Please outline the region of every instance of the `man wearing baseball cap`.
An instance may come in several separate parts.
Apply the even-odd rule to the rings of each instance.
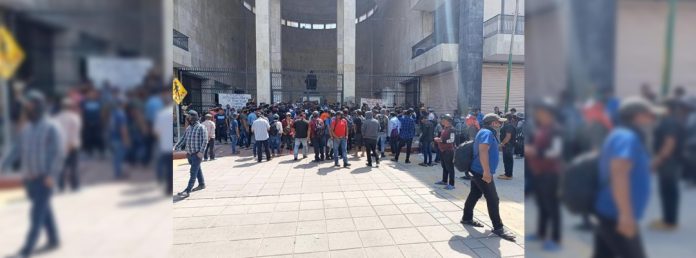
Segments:
[[[486,199],[487,206],[490,219],[493,225],[493,233],[506,240],[511,241],[515,241],[515,237],[512,233],[505,231],[499,212],[499,200],[493,179],[497,167],[499,162],[499,153],[498,151],[499,141],[496,135],[496,129],[500,128],[507,119],[501,118],[498,114],[490,113],[483,117],[482,122],[482,127],[476,135],[474,142],[474,156],[471,168],[473,176],[471,179],[471,189],[464,205],[463,216],[461,222],[462,224],[477,227],[484,227],[480,222],[473,220],[473,214],[476,203],[483,195]]]
[[[619,125],[613,129],[604,141],[599,158],[599,181],[600,188],[595,203],[595,211],[599,224],[596,228],[595,235],[594,257],[646,257],[638,230],[638,222],[644,215],[650,193],[650,156],[646,143],[646,137],[656,121],[656,116],[664,114],[665,110],[640,97],[629,97],[620,104],[618,112],[619,120]]]
[[[177,194],[183,198],[189,197],[191,191],[201,190],[205,189],[205,183],[200,164],[203,158],[203,153],[205,150],[207,144],[208,134],[206,127],[200,123],[198,113],[193,110],[189,110],[187,118],[189,126],[185,130],[183,137],[175,146],[175,150],[181,150],[183,146],[187,154],[188,163],[190,164],[190,176],[188,184],[185,190]],[[195,189],[193,186],[197,179],[198,181],[198,185]]]

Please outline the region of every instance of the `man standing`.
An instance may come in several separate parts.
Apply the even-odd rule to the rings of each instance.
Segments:
[[[60,128],[56,125],[45,115],[46,109],[46,100],[42,93],[32,90],[27,94],[24,106],[29,122],[20,132],[2,165],[5,169],[20,160],[27,195],[31,202],[30,227],[24,245],[16,257],[29,257],[33,250],[41,229],[45,227],[47,234],[47,244],[44,250],[52,250],[58,247],[59,241],[51,204],[51,198],[55,178],[61,167],[60,164],[63,160],[63,152]]]
[[[642,219],[646,209],[650,193],[650,156],[646,142],[647,136],[643,129],[652,127],[656,120],[656,116],[664,113],[664,110],[655,106],[648,100],[638,97],[629,97],[620,104],[618,113],[620,124],[612,130],[605,140],[600,152],[599,161],[599,181],[600,189],[595,202],[595,211],[599,224],[596,228],[595,235],[594,257],[632,257],[639,258],[646,257],[638,228],[638,221]]]
[[[381,158],[385,158],[385,147],[387,140],[388,126],[389,120],[388,116],[389,114],[387,109],[383,109],[381,114],[378,113],[378,110],[375,110],[375,114],[377,114],[376,120],[377,119],[380,125],[380,130],[378,134],[378,138],[379,150],[381,154]]]
[[[498,178],[504,180],[511,180],[513,173],[513,166],[514,162],[513,155],[515,144],[516,134],[515,121],[515,117],[510,112],[505,116],[507,120],[502,128],[500,132],[502,139],[500,145],[502,149],[503,155],[503,159],[505,175],[499,175]]]
[[[218,143],[222,144],[224,138],[224,140],[226,144],[228,140],[226,136],[228,135],[227,132],[227,128],[229,127],[227,119],[228,114],[227,113],[226,114],[224,109],[220,108],[219,107],[218,112],[215,116],[215,120],[216,138],[218,142]]]
[[[262,114],[253,122],[251,131],[252,130],[255,138],[255,142],[254,149],[256,152],[257,162],[262,162],[262,156],[263,152],[265,152],[267,159],[265,160],[270,161],[271,157],[268,143],[269,135],[270,124]]]
[[[358,110],[356,110],[353,119],[353,130],[354,134],[353,139],[354,144],[352,144],[356,147],[354,156],[357,157],[359,152],[361,151],[363,144],[363,137],[362,126],[363,122],[362,111]],[[363,150],[362,155],[364,158],[365,152],[365,150]]]
[[[393,113],[390,113],[391,118],[389,121],[388,132],[389,136],[390,148],[393,156],[394,155],[396,154],[399,143],[399,138],[400,122],[395,112],[391,112]]]
[[[367,153],[367,166],[370,167],[372,166],[372,160],[373,154],[376,164],[376,166],[379,167],[379,154],[376,150],[378,135],[380,128],[379,122],[373,118],[373,114],[370,110],[365,113],[365,120],[361,126],[361,130]]]
[[[326,133],[324,121],[321,119],[318,111],[314,111],[312,116],[313,118],[310,125],[310,138],[314,149],[315,155],[313,162],[317,162],[322,161],[325,159],[324,147],[325,143],[323,140]]]
[[[515,236],[505,230],[499,212],[499,200],[493,179],[499,161],[498,142],[496,135],[496,129],[501,127],[503,122],[508,121],[495,114],[491,113],[482,118],[483,126],[476,136],[474,142],[474,158],[471,167],[473,174],[471,188],[470,192],[464,204],[463,216],[461,222],[462,224],[477,227],[484,227],[481,223],[473,220],[473,214],[475,206],[479,199],[484,196],[486,200],[489,216],[493,226],[493,233],[504,239],[514,242]]]
[[[424,158],[423,162],[418,165],[425,166],[432,166],[432,149],[431,147],[433,142],[434,132],[434,125],[429,121],[427,116],[425,115],[421,117],[421,135],[419,141],[420,148]]]
[[[209,137],[205,126],[200,123],[199,120],[198,113],[194,110],[190,110],[188,113],[187,120],[189,125],[185,131],[182,140],[175,145],[175,150],[180,150],[184,144],[187,154],[187,158],[190,165],[190,176],[188,184],[185,190],[177,194],[184,198],[188,197],[191,191],[201,190],[205,189],[205,184],[203,174],[200,166],[207,143]],[[198,185],[195,189],[193,186],[197,179],[198,181]]]
[[[204,160],[202,161],[207,161],[209,156],[210,156],[210,160],[215,160],[215,154],[214,150],[216,135],[216,124],[212,121],[214,117],[210,114],[206,114],[205,116],[206,120],[201,124],[206,127],[207,135],[207,144],[204,153]]]
[[[406,156],[405,163],[410,163],[410,159],[411,150],[413,139],[415,135],[415,122],[412,116],[412,111],[404,111],[403,115],[400,120],[400,125],[401,123],[399,134],[399,145],[396,152],[395,157],[392,161],[398,162],[399,157],[401,149],[405,144],[406,147]]]
[[[62,131],[65,145],[65,150],[66,156],[64,166],[58,179],[59,190],[62,192],[65,187],[65,181],[67,177],[73,191],[77,191],[79,187],[78,154],[81,143],[80,135],[82,124],[78,114],[77,113],[77,107],[71,99],[65,98],[62,104],[62,109],[60,112],[55,118]]]
[[[238,114],[235,113],[230,116],[229,125],[229,135],[231,147],[232,154],[238,154],[237,147],[238,142],[240,138],[240,125],[238,119]]]
[[[294,150],[293,152],[294,156],[294,160],[297,162],[298,158],[299,147],[301,143],[303,147],[303,159],[307,157],[307,151],[308,147],[307,142],[307,138],[309,134],[309,124],[305,117],[304,112],[300,112],[299,118],[294,122],[292,128],[295,136],[294,145]]]
[[[274,114],[271,122],[271,126],[269,130],[269,144],[271,149],[271,153],[275,156],[279,156],[281,154],[280,141],[281,134],[282,130],[282,123],[281,123],[278,115]]]
[[[433,140],[437,143],[441,154],[441,165],[443,169],[443,177],[442,181],[435,183],[441,185],[446,185],[445,189],[450,190],[454,189],[454,161],[455,139],[455,134],[454,129],[452,125],[453,121],[452,117],[447,114],[441,118],[441,122],[443,129],[440,135]]]
[[[351,165],[348,163],[347,154],[347,148],[348,126],[348,122],[343,117],[343,111],[339,111],[334,119],[331,124],[331,129],[330,131],[333,142],[334,154],[333,152],[334,157],[335,167],[339,166],[338,160],[338,156],[341,155],[343,160],[343,167],[347,167]]]
[[[283,118],[282,125],[283,129],[282,138],[283,145],[285,146],[286,150],[291,150],[293,143],[293,135],[292,131],[293,123],[292,116],[290,112],[287,112],[284,119]]]

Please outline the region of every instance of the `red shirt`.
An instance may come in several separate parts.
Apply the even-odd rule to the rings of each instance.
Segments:
[[[340,138],[345,137],[347,137],[347,122],[345,119],[341,119],[339,120],[335,120],[331,123],[334,133],[335,136]]]
[[[452,127],[448,127],[443,129],[440,135],[441,142],[438,143],[438,148],[439,146],[440,151],[454,151],[454,132],[452,129]]]

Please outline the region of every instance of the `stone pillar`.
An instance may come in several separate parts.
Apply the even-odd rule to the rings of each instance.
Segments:
[[[270,32],[270,0],[257,0],[255,6],[255,24],[256,46],[256,79],[257,95],[256,99],[257,103],[270,103],[271,99],[270,92],[271,83],[270,76],[270,41],[271,37]]]
[[[280,72],[282,71],[282,44],[281,5],[281,0],[270,0],[270,68],[271,72]],[[282,76],[280,73],[272,74],[271,77],[270,87],[278,89],[282,87]],[[273,101],[282,101],[282,92],[273,92]]]
[[[356,27],[355,21],[356,15],[356,0],[337,0],[337,71],[343,75],[344,102],[356,102],[356,71],[355,67]]]
[[[483,51],[483,1],[477,0],[462,0],[460,4],[459,13],[459,33],[458,73],[459,77],[458,84],[458,101],[457,105],[459,110],[463,114],[468,111],[469,107],[481,108],[481,102],[482,73]]]

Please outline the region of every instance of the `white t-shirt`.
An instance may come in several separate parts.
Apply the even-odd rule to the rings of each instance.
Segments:
[[[154,123],[155,131],[157,133],[159,146],[162,153],[168,153],[172,152],[173,144],[173,125],[172,120],[174,107],[170,105],[159,111],[156,115]]]
[[[268,140],[269,136],[268,129],[269,131],[270,126],[269,122],[266,120],[262,118],[258,118],[253,122],[252,127],[252,131],[254,134],[256,142],[257,141],[261,141]]]

